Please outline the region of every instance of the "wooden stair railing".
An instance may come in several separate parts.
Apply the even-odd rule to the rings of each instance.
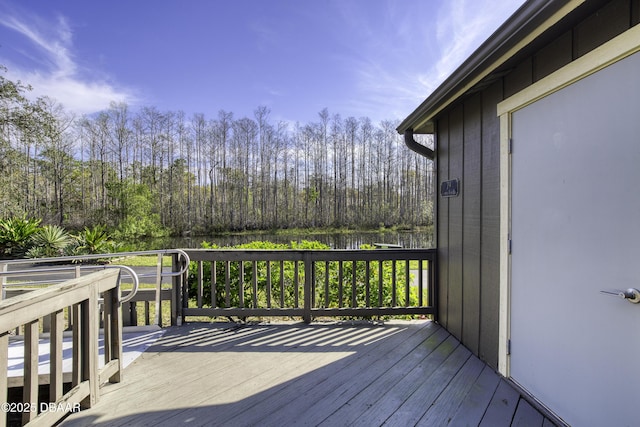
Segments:
[[[7,375],[0,375],[0,400],[2,404],[1,427],[7,425],[9,419],[20,416],[22,424],[50,426],[61,419],[70,411],[94,405],[99,400],[99,386],[105,382],[120,382],[122,373],[122,322],[120,304],[119,269],[108,269],[27,293],[0,302],[0,372],[8,372],[8,351],[10,334],[18,328],[24,330],[24,367],[22,400],[9,402],[9,384]],[[48,377],[49,390],[48,397],[39,396],[39,386],[43,378],[38,374],[40,326],[40,318],[49,317],[51,326],[50,339],[50,367]],[[71,377],[71,389],[64,394],[63,389],[62,355],[63,333],[66,325],[72,325],[73,357]],[[99,336],[101,319],[104,330],[104,366],[99,369]],[[101,318],[100,302],[104,304]],[[65,321],[65,310],[68,306],[72,309],[67,311]]]

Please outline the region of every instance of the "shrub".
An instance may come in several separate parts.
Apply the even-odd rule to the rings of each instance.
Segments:
[[[318,262],[315,268],[315,296],[316,306],[333,307],[352,307],[354,288],[356,306],[361,307],[366,306],[367,298],[367,285],[369,289],[369,305],[374,306],[391,306],[394,299],[397,305],[407,304],[405,292],[405,261],[396,261],[394,267],[392,261],[383,261],[381,270],[377,261],[369,262],[369,283],[367,283],[367,267],[365,262],[342,262],[342,269],[339,262],[332,261],[328,263]],[[253,307],[254,299],[258,308],[267,307],[267,289],[269,282],[267,272],[267,261],[255,262],[256,282],[255,287],[257,291],[254,296],[254,262],[243,262],[216,263],[215,279],[216,283],[216,307],[240,307],[239,294],[241,283],[244,297],[244,307]],[[270,295],[271,307],[294,307],[297,294],[299,306],[302,306],[304,275],[304,268],[299,264],[297,271],[293,261],[271,262],[270,269],[271,282]],[[276,249],[325,250],[331,247],[311,240],[282,245],[269,242],[257,242],[234,246],[233,249],[251,250],[255,249],[272,250]],[[203,265],[203,305],[211,306],[211,263],[206,261]],[[197,263],[192,263],[189,272],[189,294],[192,299],[197,298]],[[417,304],[417,289],[411,288],[408,305]],[[203,241],[202,247],[206,249],[214,249],[218,247]],[[329,277],[329,293],[325,294],[325,279]],[[229,294],[226,293],[227,273],[229,278]],[[296,273],[298,277],[299,289],[294,286]],[[380,271],[382,271],[382,287],[379,291]],[[361,249],[374,249],[370,245]],[[396,285],[395,293],[393,287],[394,281]]]
[[[41,220],[37,219],[23,217],[21,218],[12,218],[0,220],[0,257],[7,258],[16,258],[23,257],[29,249],[31,245],[31,239],[38,230]]]
[[[74,241],[71,235],[61,227],[54,225],[45,225],[32,235],[31,240],[32,247],[27,251],[27,257],[31,258],[52,257],[56,257],[64,255],[66,247]]]
[[[107,253],[114,252],[117,245],[110,237],[104,226],[98,225],[91,228],[86,227],[77,234],[73,236],[74,242],[67,247],[66,251],[68,255],[83,255]]]
[[[233,262],[228,264],[229,272],[229,296],[226,295],[226,266],[216,265],[216,306],[227,306],[227,298],[230,306],[239,306],[240,300],[239,295],[241,274],[240,273],[240,262]],[[226,249],[262,250],[275,249],[291,249],[290,245],[259,241],[238,245]],[[252,281],[253,269],[252,263],[243,263],[243,276],[245,304],[253,299]],[[205,305],[211,306],[211,263],[203,263],[203,296]],[[256,263],[258,286],[261,291],[260,301],[266,301],[265,291],[267,283],[266,276],[266,261]],[[191,263],[189,271],[189,294],[192,299],[197,298],[197,263]],[[202,249],[219,249],[217,245],[202,241]],[[279,277],[279,266],[271,271],[272,281]],[[279,293],[273,297],[279,298]]]

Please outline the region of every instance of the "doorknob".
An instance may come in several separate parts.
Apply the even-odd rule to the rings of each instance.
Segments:
[[[630,288],[626,290],[606,290],[600,291],[601,293],[620,297],[630,302],[635,304],[640,303],[640,291],[634,288]]]

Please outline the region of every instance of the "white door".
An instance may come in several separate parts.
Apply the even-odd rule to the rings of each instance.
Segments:
[[[640,426],[640,306],[600,291],[640,289],[640,53],[636,53],[525,107],[512,113],[511,224],[512,251],[511,255],[510,376],[572,426]]]

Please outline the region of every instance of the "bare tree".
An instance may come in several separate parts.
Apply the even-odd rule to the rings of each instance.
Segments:
[[[73,123],[74,117],[65,112],[61,105],[50,99],[43,106],[54,120],[47,124],[47,130],[45,134],[44,148],[41,153],[41,157],[45,163],[45,170],[53,187],[52,201],[55,208],[54,212],[57,217],[57,221],[60,226],[64,224],[67,211],[67,205],[70,189],[70,178],[73,171],[73,141],[67,131]]]
[[[0,194],[0,216],[28,212],[59,223],[80,226],[93,223],[104,223],[115,227],[127,217],[127,205],[134,199],[147,204],[141,211],[160,218],[161,224],[176,232],[286,227],[369,226],[403,224],[414,225],[429,224],[432,207],[428,201],[434,194],[433,164],[406,149],[391,120],[375,125],[367,118],[331,116],[326,108],[318,113],[318,121],[289,127],[283,122],[273,124],[268,107],[259,106],[252,118],[234,119],[233,113],[222,110],[210,121],[201,113],[187,119],[182,112],[160,112],[156,107],[144,107],[132,114],[126,104],[112,103],[107,110],[76,121],[54,102],[42,100],[32,105],[21,98],[19,86],[8,85],[0,78],[0,181],[4,191]],[[39,114],[48,119],[33,120],[31,126],[20,126],[20,120]],[[434,144],[429,138],[421,143]]]

